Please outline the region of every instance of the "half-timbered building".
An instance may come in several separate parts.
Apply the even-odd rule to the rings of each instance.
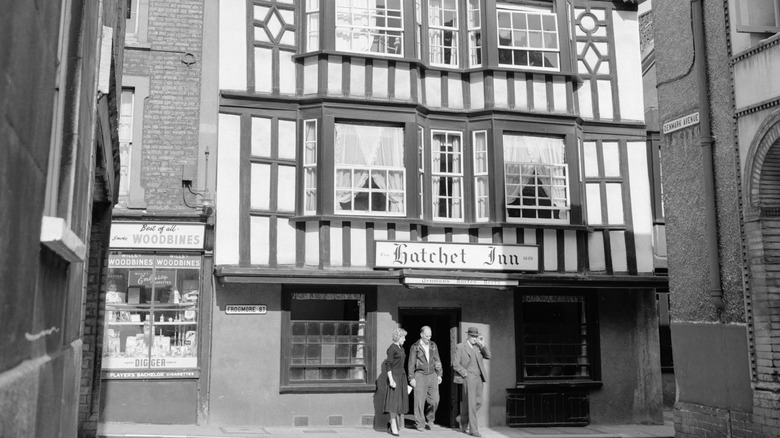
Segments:
[[[218,97],[200,109],[217,117],[214,290],[209,339],[207,412],[211,423],[245,425],[385,425],[379,394],[387,381],[382,366],[392,330],[400,326],[408,331],[407,350],[424,324],[431,327],[445,364],[437,424],[457,425],[459,394],[449,365],[450,353],[470,325],[480,328],[492,349],[480,422],[489,425],[529,425],[662,422],[661,379],[655,289],[666,285],[654,247],[652,164],[646,141],[637,6],[633,1],[559,0],[305,0],[222,0],[212,12],[207,5],[204,28],[219,38],[204,39],[204,65],[218,57]]]

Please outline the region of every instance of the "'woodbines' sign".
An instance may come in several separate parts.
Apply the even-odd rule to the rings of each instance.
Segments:
[[[487,270],[494,271],[537,271],[539,266],[537,245],[469,244],[426,242],[376,241],[375,250],[375,268],[419,268],[442,269]]]
[[[205,224],[187,223],[167,223],[135,222],[131,223],[119,222],[113,222],[111,228],[110,248],[164,249],[204,249]]]

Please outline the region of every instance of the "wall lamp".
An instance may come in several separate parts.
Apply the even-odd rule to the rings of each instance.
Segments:
[[[216,207],[208,189],[208,164],[209,152],[206,148],[205,155],[205,159],[204,190],[199,190],[193,189],[193,183],[196,172],[196,163],[190,162],[185,162],[182,167],[182,198],[183,202],[187,207],[195,209],[201,214],[206,217],[210,217],[214,212]],[[193,195],[201,198],[200,202],[193,205],[187,202],[185,189]]]

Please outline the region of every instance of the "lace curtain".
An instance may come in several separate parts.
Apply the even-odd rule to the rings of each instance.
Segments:
[[[509,135],[504,135],[503,138],[505,166],[511,164],[520,165],[520,174],[528,179],[519,182],[520,175],[507,175],[507,183],[513,185],[507,187],[507,197],[519,197],[525,187],[534,185],[534,179],[538,179],[542,187],[557,207],[565,207],[566,191],[565,187],[559,184],[553,184],[553,177],[564,177],[563,168],[556,166],[544,166],[548,164],[564,164],[565,145],[563,139],[550,137],[540,137]]]

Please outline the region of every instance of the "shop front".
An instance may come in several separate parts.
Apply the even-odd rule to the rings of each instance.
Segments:
[[[209,288],[209,260],[205,255],[206,224],[174,222],[113,222],[108,267],[106,275],[105,322],[103,327],[101,417],[102,422],[177,423],[196,423],[198,416],[198,389],[200,384],[203,328],[202,301]]]

